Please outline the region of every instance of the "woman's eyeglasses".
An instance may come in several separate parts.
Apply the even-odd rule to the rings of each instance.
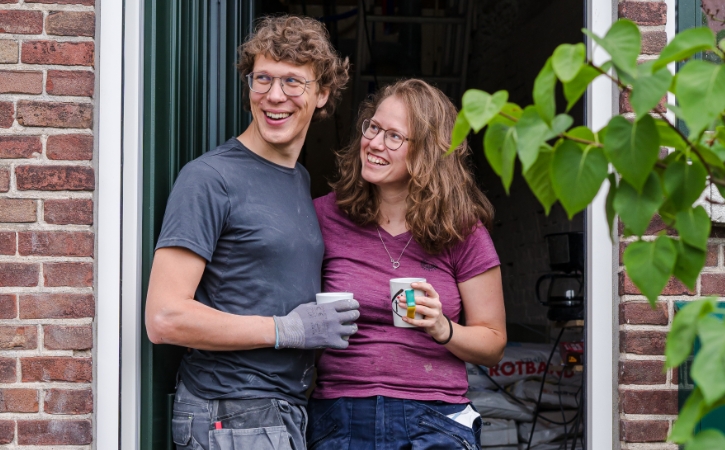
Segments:
[[[319,80],[307,80],[303,78],[294,76],[288,76],[274,77],[265,73],[257,73],[253,72],[245,76],[248,80],[249,89],[257,93],[264,94],[270,91],[275,79],[279,79],[282,91],[287,96],[294,97],[302,95],[305,91],[308,84]]]
[[[410,141],[410,140],[398,132],[393,130],[387,130],[383,129],[378,125],[369,119],[365,119],[362,124],[362,132],[364,137],[371,140],[375,138],[381,130],[384,132],[384,143],[387,148],[392,151],[399,149],[405,141]]]

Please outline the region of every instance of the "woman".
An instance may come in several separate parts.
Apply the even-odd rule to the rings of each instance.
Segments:
[[[349,291],[360,303],[359,331],[350,338],[347,350],[325,350],[319,359],[317,386],[308,406],[310,424],[307,435],[309,449],[479,449],[480,420],[466,398],[467,380],[464,361],[491,366],[501,359],[506,340],[505,321],[499,262],[486,227],[492,223],[492,205],[478,189],[466,164],[469,149],[465,143],[453,154],[445,158],[456,116],[455,107],[441,91],[420,80],[405,80],[385,88],[361,107],[356,136],[338,155],[339,180],[332,184],[334,192],[314,201],[326,248],[323,263],[323,291]],[[389,279],[401,277],[422,277],[428,282],[412,284],[426,296],[416,298],[416,312],[423,315],[423,319],[402,319],[416,328],[394,328],[389,293]]]

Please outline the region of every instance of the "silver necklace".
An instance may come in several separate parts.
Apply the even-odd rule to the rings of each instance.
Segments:
[[[376,224],[376,229],[379,237],[383,245],[385,250],[389,257],[393,267],[393,269],[397,269],[400,265],[400,260],[412,239],[412,234],[398,258],[395,260],[390,254],[383,240],[379,230],[379,228]]]

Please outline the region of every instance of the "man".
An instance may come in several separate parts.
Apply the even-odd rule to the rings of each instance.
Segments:
[[[206,448],[304,449],[306,391],[311,383],[315,348],[346,348],[344,337],[356,332],[357,301],[349,300],[321,306],[314,305],[315,293],[319,292],[323,243],[309,191],[309,174],[297,161],[311,120],[330,116],[348,78],[348,60],[342,61],[331,46],[325,28],[314,19],[286,16],[262,19],[252,36],[240,47],[239,71],[247,84],[248,105],[254,120],[242,134],[187,164],[180,173],[169,198],[151,272],[146,309],[146,324],[150,341],[189,347],[180,366],[171,432],[178,449]]]

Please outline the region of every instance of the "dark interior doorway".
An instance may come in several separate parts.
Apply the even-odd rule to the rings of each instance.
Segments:
[[[583,41],[584,3],[564,0],[243,0],[157,0],[146,2],[146,57],[144,152],[144,274],[147,278],[168,193],[183,164],[242,131],[249,119],[241,107],[240,84],[233,66],[236,58],[235,48],[250,30],[252,20],[266,14],[286,13],[311,15],[325,22],[337,49],[354,63],[352,80],[334,117],[311,126],[300,161],[311,174],[313,198],[326,194],[335,171],[333,151],[347,143],[360,99],[380,86],[397,78],[418,77],[437,85],[458,105],[465,89],[508,90],[512,103],[530,104],[534,77],[558,44]],[[473,151],[472,163],[479,183],[497,210],[492,235],[502,262],[509,342],[524,344],[552,344],[559,330],[547,317],[548,309],[536,300],[536,280],[551,272],[546,234],[584,231],[582,214],[569,221],[558,204],[547,217],[521,176],[515,177],[509,197],[483,156],[481,135],[469,136]],[[173,449],[168,428],[170,402],[179,352],[184,350],[152,345],[146,340],[142,353],[142,449]],[[560,339],[574,342],[583,339],[582,327],[567,329]],[[584,106],[580,103],[570,113],[578,124],[584,124]],[[374,16],[393,16],[387,22]]]

